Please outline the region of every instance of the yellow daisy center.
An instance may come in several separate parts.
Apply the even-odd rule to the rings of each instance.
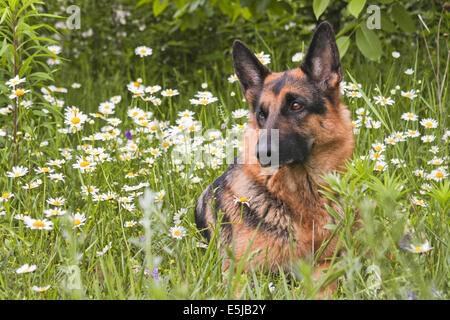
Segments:
[[[42,221],[38,220],[34,222],[33,223],[32,225],[37,228],[41,228],[46,226],[45,225]]]
[[[80,167],[86,167],[90,165],[90,162],[88,161],[83,161],[80,163]]]
[[[73,123],[75,125],[79,123],[80,123],[81,119],[80,121],[80,118],[75,116],[75,117],[71,119],[71,123]]]
[[[24,95],[25,94],[24,90],[20,89],[19,89],[15,91],[15,95],[19,97],[20,96]]]
[[[73,221],[73,225],[76,226],[80,225],[81,221],[78,219],[74,219]]]
[[[437,172],[436,175],[437,178],[442,178],[443,177],[443,173],[441,172]]]

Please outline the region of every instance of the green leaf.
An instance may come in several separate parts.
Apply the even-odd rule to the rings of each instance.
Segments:
[[[414,20],[413,20],[408,12],[402,5],[397,2],[392,6],[392,11],[391,11],[393,19],[403,31],[408,33],[412,33],[416,31],[416,24]]]
[[[143,5],[151,3],[153,0],[141,0],[137,3],[136,8],[137,8]]]
[[[31,112],[35,115],[44,117],[48,117],[50,115],[45,113],[42,111],[38,110],[34,110]],[[44,124],[43,126],[45,126]],[[50,127],[51,129],[51,126]]]
[[[174,2],[177,8],[180,9],[180,8],[184,7],[187,1],[188,0],[174,0]]]
[[[233,9],[232,2],[224,1],[219,1],[218,4],[220,10],[229,17],[231,18],[233,15]]]
[[[235,4],[234,6],[234,10],[232,19],[231,24],[234,24],[236,20],[239,16],[241,13],[242,9],[239,4]]]
[[[342,36],[336,40],[336,43],[338,48],[339,54],[341,58],[344,56],[347,51],[350,44],[350,37],[348,36]]]
[[[19,71],[19,75],[21,76],[25,75],[30,64],[34,58],[35,56],[33,55],[29,57],[28,57],[22,64]]]
[[[356,18],[357,18],[364,7],[366,2],[366,0],[351,0],[349,4],[348,5],[348,9],[351,14]]]
[[[268,11],[272,14],[280,17],[284,14],[286,10],[284,6],[280,5],[282,4],[278,2],[275,2],[271,4],[269,9]]]
[[[381,17],[381,28],[385,31],[391,33],[395,32],[397,29],[397,28],[393,22],[387,16],[382,14]]]
[[[240,0],[240,6],[244,8],[244,7],[248,7],[253,5],[255,2],[255,0]]]
[[[243,18],[247,20],[251,19],[252,15],[252,14],[248,7],[245,7],[242,11],[242,16],[245,17]]]
[[[366,57],[371,60],[378,60],[382,54],[382,50],[381,43],[376,34],[371,30],[366,27],[364,22],[356,32],[356,44],[361,53]]]
[[[318,20],[319,18],[329,5],[329,0],[314,0],[313,3],[313,9],[316,19]]]
[[[2,57],[4,53],[8,48],[8,44],[6,40],[6,38],[5,38],[0,49],[0,57]]]
[[[4,8],[2,15],[0,19],[0,25],[2,25],[5,19],[10,16],[10,13],[9,8]]]
[[[32,74],[28,77],[31,79],[44,80],[48,80],[53,81],[53,77],[47,73],[41,72],[36,72]]]
[[[271,2],[270,0],[259,0],[256,4],[256,12],[259,14],[264,14],[264,13],[267,9],[270,6]]]
[[[358,21],[355,19],[354,19],[350,22],[344,23],[339,31],[336,35],[336,38],[338,38],[342,36],[351,30],[355,29],[355,27],[358,27]]]
[[[169,2],[168,0],[154,0],[153,5],[153,12],[155,17],[156,17],[163,12],[166,7],[168,6]]]

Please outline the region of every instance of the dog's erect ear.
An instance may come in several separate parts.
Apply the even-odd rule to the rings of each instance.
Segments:
[[[320,23],[315,32],[304,60],[300,67],[313,81],[315,81],[322,90],[337,88],[342,78],[342,72],[338,49],[336,44],[335,35],[331,25],[325,21]]]
[[[234,69],[242,87],[244,94],[251,88],[261,87],[263,83],[266,76],[272,72],[261,63],[254,53],[240,40],[235,40],[233,44],[233,52],[232,50],[233,57]]]

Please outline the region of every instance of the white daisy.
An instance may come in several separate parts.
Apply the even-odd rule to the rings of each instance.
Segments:
[[[152,55],[152,49],[148,47],[144,46],[140,46],[136,48],[135,49],[135,54],[140,56],[141,58],[147,56]]]
[[[14,166],[16,167],[12,167],[12,171],[5,172],[8,177],[15,178],[23,176],[28,173],[28,168],[20,166]]]
[[[36,265],[32,265],[24,264],[23,266],[19,267],[16,271],[16,273],[21,274],[25,273],[29,273],[35,271],[37,267]]]
[[[24,219],[24,221],[27,227],[28,227],[31,229],[48,230],[52,230],[53,222],[46,219],[34,219],[27,216]]]
[[[176,239],[181,239],[185,236],[186,232],[185,228],[181,226],[176,225],[176,226],[171,227],[169,231],[171,236]]]

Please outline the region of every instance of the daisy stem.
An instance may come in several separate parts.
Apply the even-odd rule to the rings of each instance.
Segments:
[[[165,114],[162,113],[158,105],[155,105],[158,111],[158,112],[163,118],[165,121]]]
[[[144,85],[146,84],[146,79],[145,64],[145,58],[143,57],[141,58],[142,62],[142,77]]]
[[[124,229],[124,224],[121,213],[122,209],[121,211],[120,203],[119,206],[119,216],[121,228],[124,241],[127,248],[128,252],[130,252],[130,250],[126,237]]]
[[[206,113],[206,107],[203,107],[202,111],[204,114],[205,128],[206,130],[208,127]]]
[[[173,108],[172,101],[172,97],[169,97],[169,101],[170,113],[170,121],[173,121]]]
[[[18,36],[16,33],[18,21],[17,12],[18,8],[17,7],[17,2],[14,8],[14,19],[12,19],[12,33],[14,53],[14,77],[18,76],[19,71],[18,60],[17,62],[18,52]],[[18,145],[17,136],[17,125],[18,111],[19,97],[15,98],[17,99],[13,99],[14,109],[14,146],[15,144],[13,159],[13,166],[16,166],[17,160]]]
[[[14,110],[14,134],[13,138],[14,142],[14,149],[13,162],[13,166],[16,166],[17,162],[18,143],[17,136],[17,129],[18,109],[17,107],[19,98],[17,98],[13,100]]]

